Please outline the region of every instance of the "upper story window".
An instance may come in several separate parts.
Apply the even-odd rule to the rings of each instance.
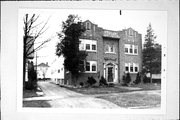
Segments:
[[[129,35],[132,36],[133,36],[133,30],[131,29],[129,29]]]
[[[87,61],[86,63],[86,67],[84,68],[86,68],[85,72],[89,72],[87,73],[92,72],[92,73],[95,72],[96,74],[97,70],[97,61]]]
[[[90,30],[91,29],[91,25],[90,22],[86,22],[86,30]]]
[[[115,46],[113,45],[106,45],[105,48],[106,46],[105,51],[105,53],[115,53]]]
[[[93,40],[80,39],[81,43],[80,42],[79,49],[81,50],[85,50],[91,52],[97,52],[97,41]]]
[[[135,45],[125,44],[124,48],[125,54],[136,55],[138,55],[138,45]]]
[[[137,73],[139,70],[139,65],[136,63],[125,63],[125,73],[129,73],[127,72],[132,73]]]
[[[90,50],[90,44],[86,44],[86,50]]]

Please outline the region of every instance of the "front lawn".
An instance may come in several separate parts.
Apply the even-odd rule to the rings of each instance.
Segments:
[[[111,87],[96,87],[82,88],[68,88],[67,86],[67,89],[80,93],[88,95],[101,94],[117,93],[124,92],[128,92],[133,90],[128,90],[123,88]]]
[[[36,100],[32,101],[23,101],[23,107],[51,107],[51,105],[47,102],[49,101],[41,100]]]
[[[161,96],[153,94],[150,95],[148,94],[135,93],[129,94],[123,93],[121,94],[116,95],[102,96],[98,96],[97,98],[105,99],[106,100],[118,105],[118,106],[126,108],[132,107],[136,107],[141,109],[146,108],[151,108],[160,107],[161,100]]]
[[[147,83],[149,84],[141,84],[133,85],[130,87],[126,87],[119,85],[115,85],[115,87],[96,87],[80,88],[74,88],[66,87],[67,89],[80,93],[88,95],[101,94],[117,93],[129,92],[133,91],[137,91],[152,90],[161,90],[161,84],[156,84],[158,85]],[[132,89],[133,88],[135,89]]]
[[[132,87],[135,87],[142,88],[142,90],[161,90],[161,84],[149,83],[145,83],[147,84],[142,84],[132,85]]]
[[[39,95],[36,94],[36,90],[23,90],[23,98],[38,97],[37,96]]]

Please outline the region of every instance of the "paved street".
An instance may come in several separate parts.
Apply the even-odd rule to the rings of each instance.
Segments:
[[[83,95],[66,89],[64,88],[49,82],[40,82],[38,83],[40,87],[43,91],[45,95],[41,97],[28,98],[24,99],[27,101],[38,100],[48,100],[48,103],[52,106],[50,107],[67,108],[120,108],[120,107],[108,101],[101,99],[96,98],[92,96]]]

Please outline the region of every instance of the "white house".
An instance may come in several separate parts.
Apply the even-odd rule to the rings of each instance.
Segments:
[[[49,78],[47,76],[47,72],[49,67],[48,63],[44,64],[46,63],[39,63],[41,64],[37,65],[37,77],[38,79],[42,79]]]
[[[59,85],[64,84],[64,67],[63,62],[64,64],[64,58],[62,57],[57,57],[52,63],[50,68],[51,74],[51,79],[54,83],[59,84]]]

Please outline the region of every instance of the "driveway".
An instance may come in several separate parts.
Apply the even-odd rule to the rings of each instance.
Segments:
[[[115,104],[108,101],[102,99],[96,98],[92,96],[85,95],[71,91],[65,88],[59,86],[47,81],[48,82],[38,82],[39,87],[41,88],[44,93],[44,96],[40,97],[29,98],[25,99],[25,101],[40,100],[48,100],[48,103],[52,106],[50,107],[61,108],[120,108],[119,106]]]

